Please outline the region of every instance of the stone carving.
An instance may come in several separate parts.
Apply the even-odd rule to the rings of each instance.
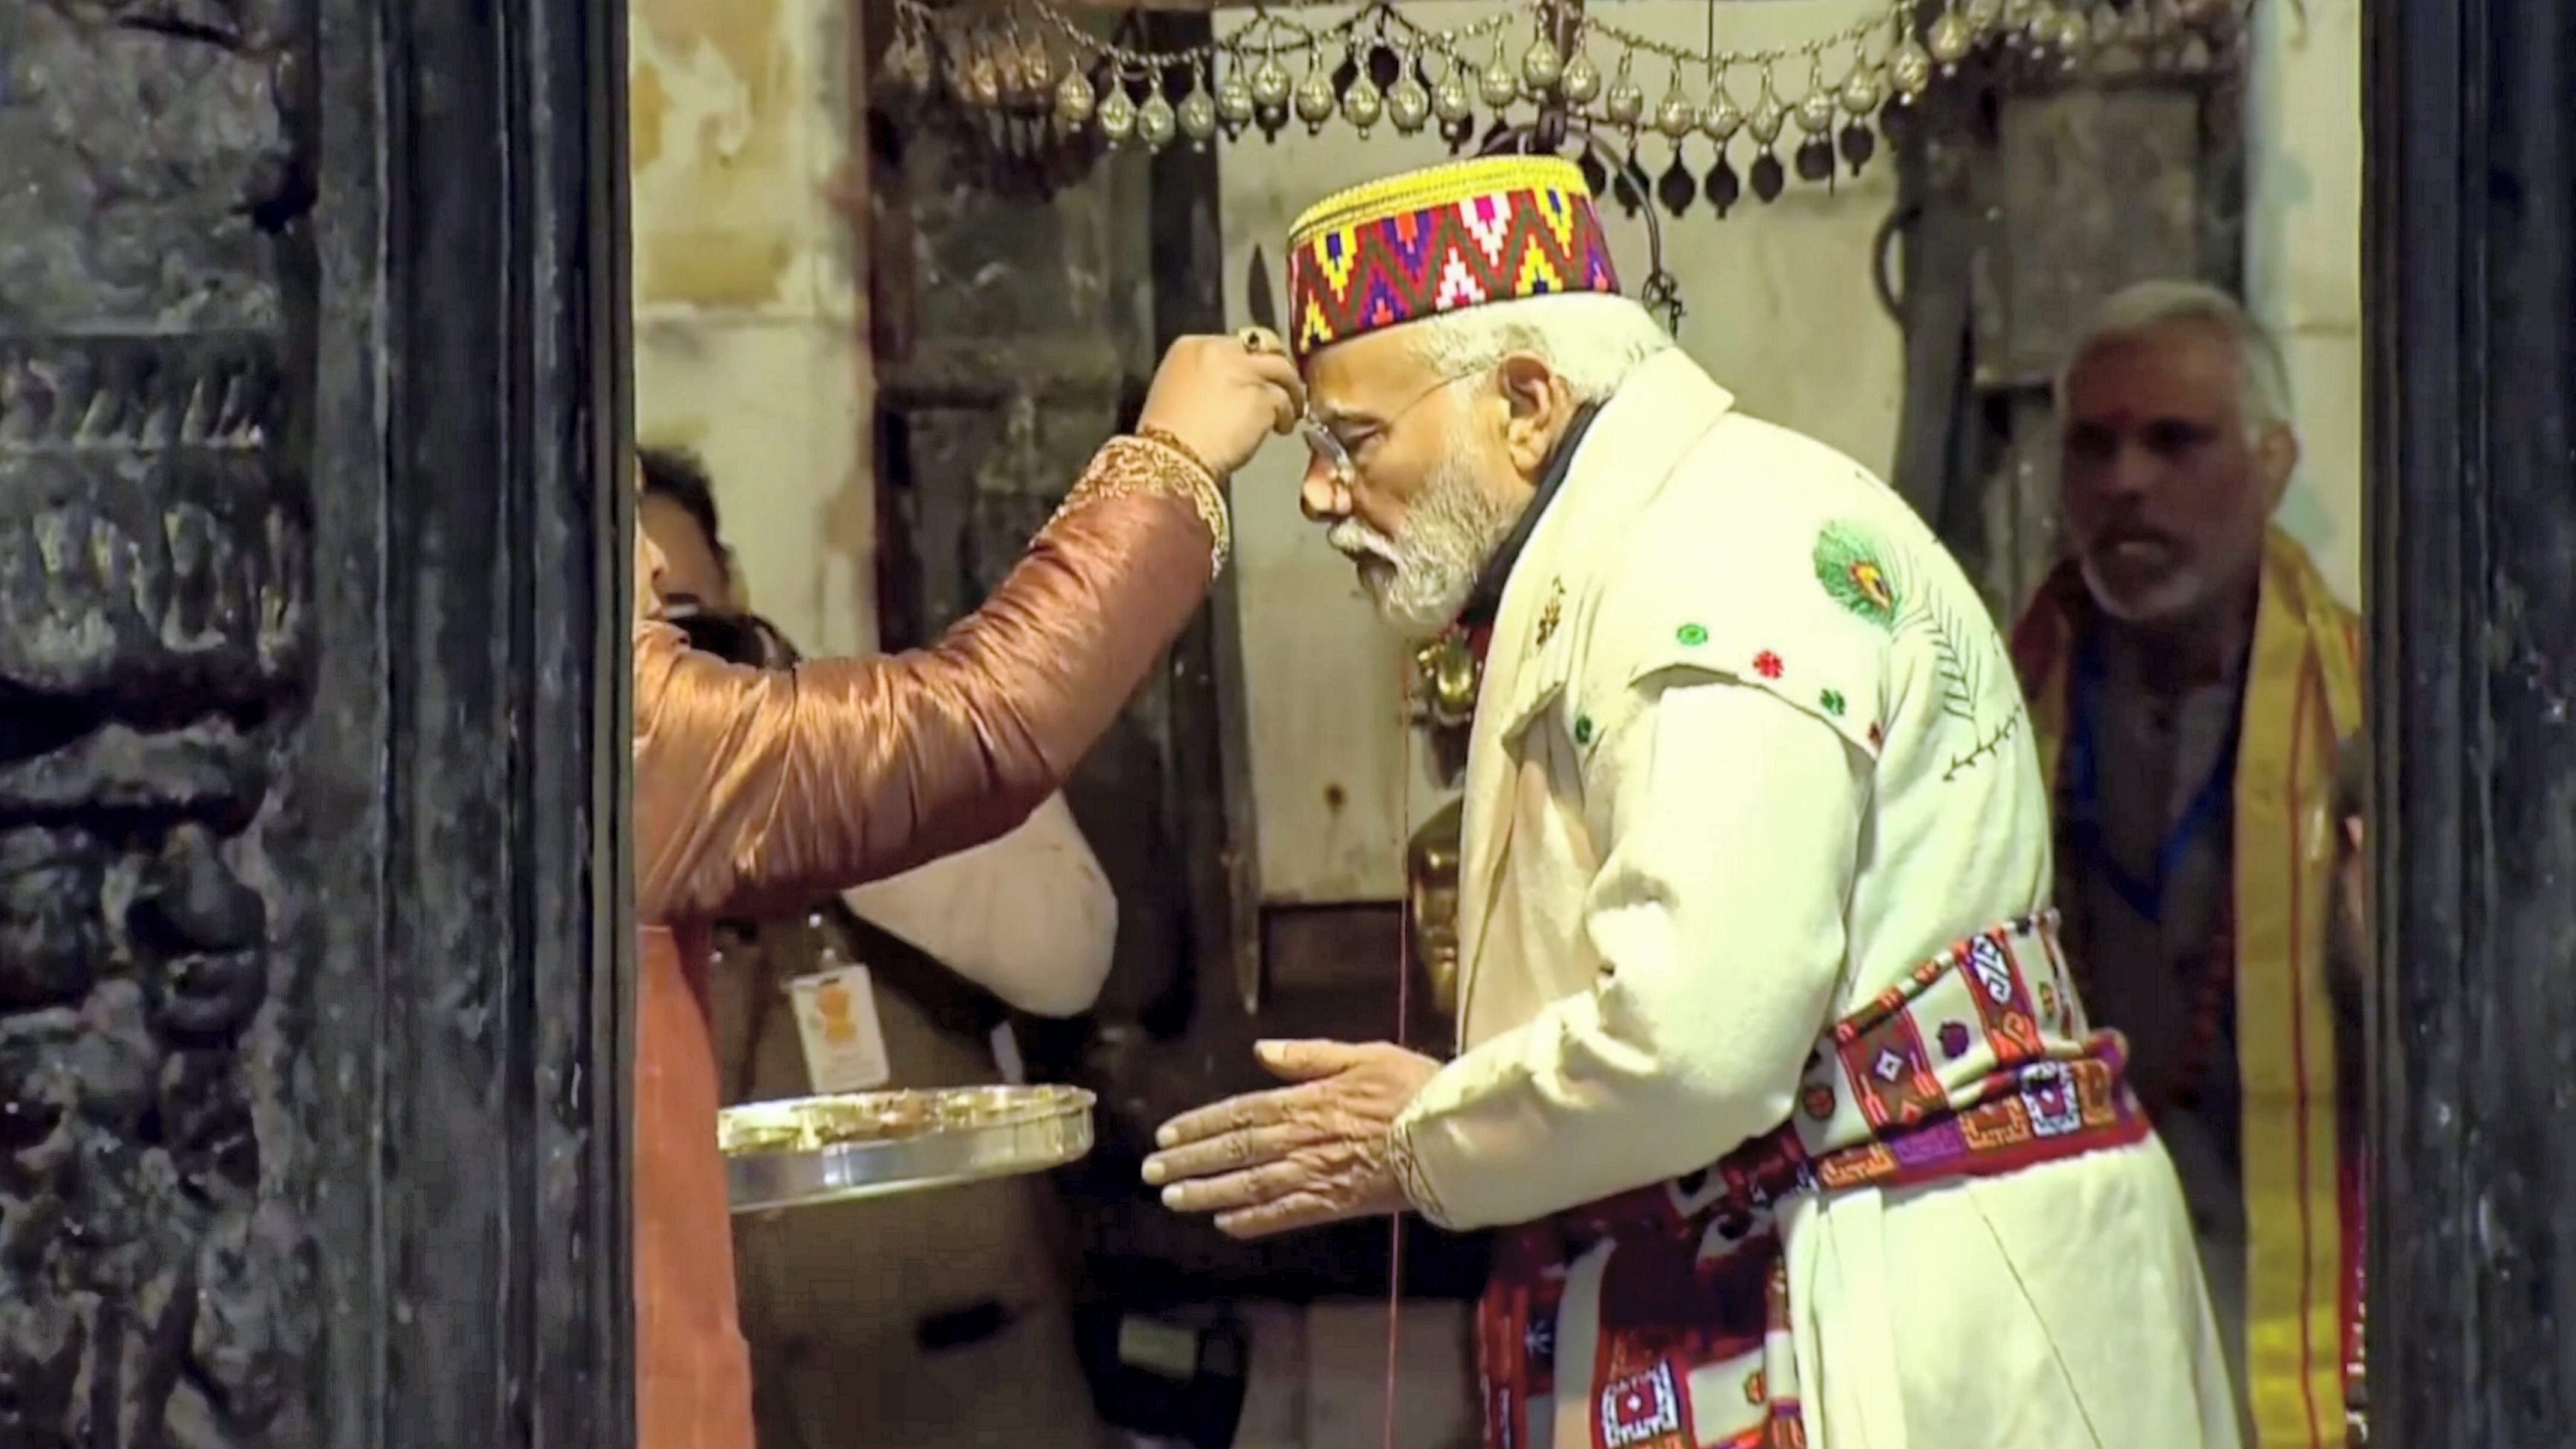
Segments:
[[[303,462],[317,264],[302,216],[310,206],[309,12],[291,0],[17,0],[0,8],[0,386],[0,1444],[35,1449],[232,1449],[308,1439],[307,1367],[320,1327],[295,1111],[307,1040],[294,962],[271,950],[270,917],[283,892],[261,844],[310,672],[311,499]]]

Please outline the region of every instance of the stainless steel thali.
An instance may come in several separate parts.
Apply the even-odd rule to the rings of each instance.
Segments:
[[[1094,1094],[1070,1086],[1038,1085],[877,1092],[752,1103],[719,1114],[719,1145],[728,1159],[730,1201],[737,1214],[881,1197],[1054,1168],[1081,1158],[1092,1147]]]

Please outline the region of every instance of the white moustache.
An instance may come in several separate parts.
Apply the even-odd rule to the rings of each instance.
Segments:
[[[1372,557],[1393,566],[1400,566],[1403,561],[1396,543],[1357,517],[1347,517],[1337,522],[1328,530],[1327,541],[1332,547],[1355,561]]]

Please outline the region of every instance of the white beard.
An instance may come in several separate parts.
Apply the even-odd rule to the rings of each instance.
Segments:
[[[1455,434],[1447,442],[1441,464],[1406,513],[1400,538],[1388,538],[1355,516],[1343,518],[1328,531],[1328,541],[1358,565],[1361,579],[1383,619],[1410,638],[1427,638],[1450,626],[1465,606],[1484,567],[1515,521],[1512,511],[1491,497],[1477,481],[1474,452]]]

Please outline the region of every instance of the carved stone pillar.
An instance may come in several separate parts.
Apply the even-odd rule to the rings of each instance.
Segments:
[[[0,7],[0,1312],[0,1445],[38,1449],[627,1444],[622,1053],[623,525],[615,92],[617,32],[585,6],[478,7],[399,0],[24,0]]]

